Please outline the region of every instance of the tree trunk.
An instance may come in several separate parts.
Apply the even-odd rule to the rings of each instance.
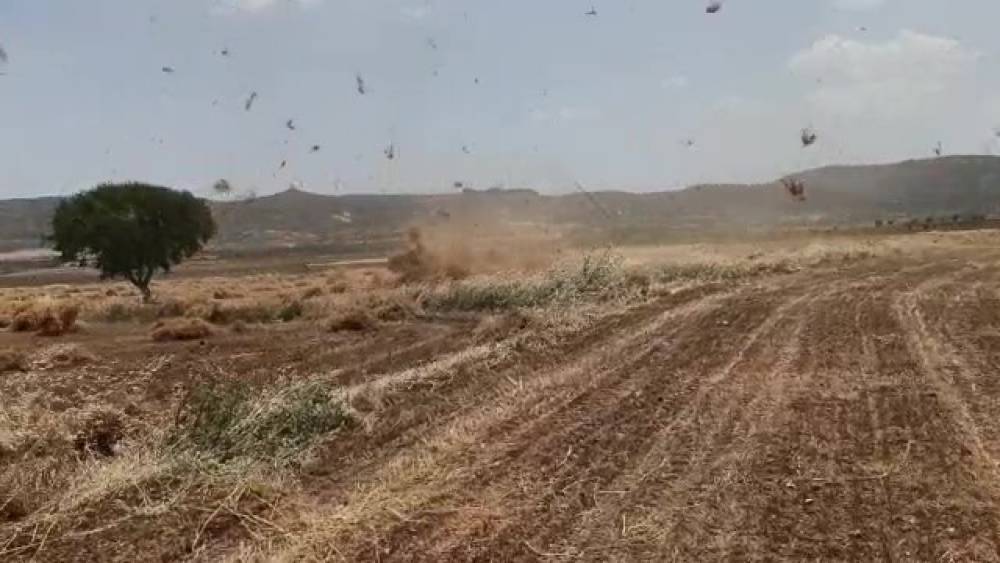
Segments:
[[[145,305],[152,302],[152,293],[148,283],[144,284],[137,284],[138,289],[139,289],[142,295],[142,301]]]

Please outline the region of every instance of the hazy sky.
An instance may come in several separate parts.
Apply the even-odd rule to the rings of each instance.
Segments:
[[[1000,148],[1000,39],[1000,2],[989,0],[727,0],[718,14],[708,15],[699,0],[0,0],[0,44],[10,58],[0,71],[0,197],[64,194],[107,180],[135,179],[203,191],[222,176],[242,191],[275,192],[295,182],[317,193],[450,191],[455,180],[482,187],[501,183],[564,192],[577,180],[591,187],[655,190],[702,182],[767,180],[798,169],[831,163],[883,161],[930,156],[938,140],[946,153],[987,153]],[[816,145],[802,150],[798,132],[809,125],[820,135]],[[356,74],[365,80],[366,94],[356,91]],[[249,112],[243,107],[254,90],[258,95]],[[383,152],[392,142],[396,158],[388,160]]]

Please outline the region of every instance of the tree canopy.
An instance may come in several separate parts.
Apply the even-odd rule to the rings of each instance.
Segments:
[[[53,216],[51,241],[63,260],[99,269],[103,278],[125,278],[140,290],[146,301],[151,295],[149,284],[154,274],[161,270],[166,272],[200,250],[216,231],[216,226],[207,203],[186,191],[178,191],[163,187],[132,182],[117,184],[103,184],[62,201]]]

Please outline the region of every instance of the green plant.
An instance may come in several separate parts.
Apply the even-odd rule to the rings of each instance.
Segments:
[[[51,241],[63,260],[84,266],[91,265],[99,269],[103,278],[125,278],[141,292],[144,302],[151,299],[150,281],[157,270],[167,271],[195,253],[215,234],[216,226],[207,203],[189,193],[140,183],[103,184],[62,201],[53,216]]]
[[[304,311],[302,303],[297,300],[293,300],[282,307],[278,313],[277,318],[283,322],[289,322],[298,318],[301,317]]]
[[[264,391],[252,389],[249,385],[237,383],[211,385],[195,389],[183,404],[168,442],[173,447],[197,451],[222,463],[239,458],[266,459],[281,463],[289,460],[322,436],[350,422],[350,418],[340,402],[334,399],[320,383],[304,382]]]
[[[620,290],[630,289],[633,282],[637,286],[649,283],[645,278],[629,276],[624,269],[620,258],[610,253],[585,256],[579,265],[550,271],[543,278],[531,280],[476,281],[452,283],[443,293],[431,294],[425,298],[425,307],[437,310],[471,311],[488,310],[494,311],[545,306],[552,304],[567,304],[583,299],[599,299]]]

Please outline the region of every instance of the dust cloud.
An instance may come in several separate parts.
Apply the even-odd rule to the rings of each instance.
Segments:
[[[408,230],[404,251],[391,257],[388,266],[404,282],[428,280],[460,279],[474,275],[510,271],[527,272],[543,270],[551,266],[563,252],[565,242],[561,232],[552,226],[533,223],[514,223],[480,220],[465,220],[434,224],[415,225]]]

